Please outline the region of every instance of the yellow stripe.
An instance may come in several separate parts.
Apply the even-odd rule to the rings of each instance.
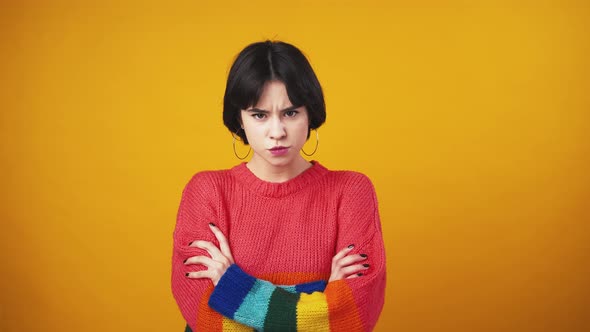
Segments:
[[[301,293],[299,301],[297,305],[297,330],[302,331],[323,331],[330,332],[329,325],[328,307],[325,294],[319,292],[315,292],[311,294]]]
[[[254,330],[250,327],[246,326],[226,317],[223,317],[222,322],[222,331],[240,332],[243,331],[252,331]]]

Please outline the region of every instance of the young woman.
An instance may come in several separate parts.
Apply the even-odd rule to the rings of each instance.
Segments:
[[[319,142],[317,130],[325,121],[326,115],[322,89],[307,59],[297,48],[284,42],[267,41],[252,44],[242,50],[231,67],[225,91],[223,117],[225,126],[234,134],[234,154],[236,136],[251,147],[252,159],[226,170],[204,171],[195,174],[183,190],[174,233],[174,247],[172,261],[172,292],[187,323],[187,331],[250,331],[254,330],[297,331],[371,331],[375,325],[384,303],[385,279],[385,256],[376,195],[371,181],[363,174],[351,171],[331,171],[313,159],[310,163],[299,154],[314,129],[317,149]]]

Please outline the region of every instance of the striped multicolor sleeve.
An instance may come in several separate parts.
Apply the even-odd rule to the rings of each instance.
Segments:
[[[343,206],[339,211],[341,235],[338,240],[338,248],[343,248],[350,244],[354,244],[354,250],[349,254],[365,254],[370,265],[369,269],[363,271],[364,275],[357,278],[339,280],[327,283],[323,292],[318,289],[307,292],[291,292],[270,282],[252,277],[235,264],[229,267],[214,289],[208,301],[209,307],[227,317],[257,330],[274,331],[372,331],[383,307],[386,281],[385,254],[376,198],[371,182],[363,175],[353,177],[351,190],[342,201]],[[367,197],[363,200],[357,197]]]
[[[258,330],[274,330],[281,331],[301,329],[305,315],[302,310],[313,312],[322,312],[327,313],[325,306],[319,301],[313,299],[321,295],[326,286],[326,281],[319,281],[292,286],[276,286],[267,281],[255,278],[247,274],[237,265],[233,263],[227,270],[220,280],[212,293],[208,303],[210,307],[225,316],[245,325],[252,327]],[[318,324],[313,324],[313,329],[311,325],[309,330],[317,330]],[[298,303],[303,299],[302,303],[298,307]]]
[[[282,286],[276,286],[267,281],[255,278],[247,274],[238,265],[232,264],[219,281],[212,293],[208,303],[211,308],[230,319],[258,330],[273,331],[339,331],[343,329],[349,331],[360,331],[364,330],[355,302],[349,288],[341,281],[332,282],[327,284],[322,281],[286,287]]]

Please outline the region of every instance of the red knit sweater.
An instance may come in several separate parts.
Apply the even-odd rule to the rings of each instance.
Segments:
[[[183,191],[174,232],[174,245],[172,261],[172,292],[187,323],[194,331],[236,331],[258,329],[272,330],[327,331],[369,331],[373,329],[384,303],[385,279],[385,256],[376,196],[371,180],[361,173],[349,171],[330,171],[315,160],[312,166],[294,178],[282,183],[271,183],[258,178],[242,163],[228,170],[204,171],[194,175]],[[207,240],[219,245],[207,224],[215,223],[228,239],[235,262],[221,279],[215,289],[209,279],[189,279],[184,274],[206,268],[198,265],[183,265],[184,259],[197,255],[208,255],[205,251],[187,245],[194,240]],[[325,284],[330,275],[332,258],[336,253],[351,244],[355,245],[351,254],[367,254],[370,267],[361,277],[336,281]],[[324,282],[300,285],[316,281]]]

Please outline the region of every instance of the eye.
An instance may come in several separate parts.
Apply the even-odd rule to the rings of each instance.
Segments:
[[[299,112],[295,110],[292,110],[285,112],[285,115],[287,115],[287,117],[295,117]]]
[[[251,117],[254,117],[256,119],[261,119],[266,115],[263,113],[256,113],[251,115],[253,116]]]

